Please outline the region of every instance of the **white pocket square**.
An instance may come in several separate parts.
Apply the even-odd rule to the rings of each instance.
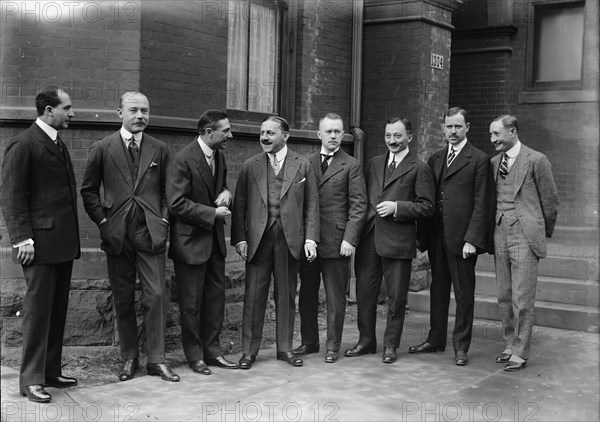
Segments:
[[[306,179],[307,178],[303,178],[302,180],[298,182],[298,184],[303,183]]]
[[[157,164],[159,163],[153,162],[151,162],[150,166],[148,167],[151,168],[159,165]]]

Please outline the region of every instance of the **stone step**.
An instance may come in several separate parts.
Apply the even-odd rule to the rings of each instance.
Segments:
[[[537,284],[536,300],[576,305],[591,306],[596,306],[600,301],[600,284],[596,281],[568,279],[562,278],[539,276]],[[481,295],[494,296],[497,294],[495,273],[486,271],[482,271],[476,270],[476,289],[475,293]]]
[[[536,300],[535,309],[535,324],[541,326],[596,333],[600,332],[600,313],[597,306],[589,306],[555,303],[540,300]],[[493,320],[500,320],[496,296],[488,295],[476,295],[474,317]],[[430,312],[430,290],[423,290],[418,292],[409,292],[408,299],[408,307],[413,311]],[[455,315],[455,310],[456,306],[454,296],[452,293],[449,311],[450,315]]]

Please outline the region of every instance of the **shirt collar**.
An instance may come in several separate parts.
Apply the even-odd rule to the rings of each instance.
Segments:
[[[207,145],[206,144],[201,138],[202,137],[198,136],[198,142],[205,156],[210,157],[208,158],[212,157],[215,152],[215,150],[214,150]]]
[[[465,138],[465,139],[456,145],[449,144],[448,149],[448,154],[450,153],[452,146],[457,154],[465,147],[465,146],[467,142],[467,138]]]
[[[284,147],[276,153],[274,154],[272,153],[268,153],[269,160],[272,162],[275,154],[277,162],[282,162],[285,158],[287,154],[288,150],[287,145],[284,145]]]
[[[522,145],[519,140],[513,147],[509,149],[506,153],[509,158],[513,158],[517,157],[520,152],[521,146]]]
[[[143,132],[139,132],[135,134],[133,134],[127,130],[123,127],[121,127],[120,132],[122,139],[124,140],[127,147],[129,146],[130,138],[131,140],[132,136],[138,147],[141,142],[143,134]]]
[[[340,148],[340,147],[337,148],[332,152],[327,151],[322,145],[320,152],[320,154],[327,156],[332,156],[338,152]]]
[[[392,163],[394,161],[396,162],[396,166],[407,156],[409,152],[409,148],[407,146],[407,148],[398,153],[394,154],[389,154],[388,161],[388,165]]]
[[[37,118],[35,122],[51,139],[52,141],[56,142],[57,137],[58,135],[58,131],[44,122],[39,118]]]

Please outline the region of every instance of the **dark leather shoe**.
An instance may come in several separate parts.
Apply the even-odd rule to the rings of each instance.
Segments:
[[[326,363],[335,363],[338,359],[338,351],[331,350],[327,350],[326,354],[325,355],[325,359],[324,359]]]
[[[248,370],[252,368],[254,362],[255,362],[256,357],[255,355],[247,354],[243,354],[239,361],[238,365],[239,369]]]
[[[204,360],[196,360],[196,361],[189,363],[190,368],[194,371],[192,372],[198,373],[204,375],[211,375],[211,371],[208,367]]]
[[[525,368],[527,363],[527,360],[524,361],[519,363],[511,361],[509,361],[507,365],[504,368],[505,371],[512,372],[521,370]]]
[[[392,363],[396,362],[397,359],[396,348],[389,347],[385,347],[384,350],[382,357],[382,361],[385,363]]]
[[[457,352],[456,350],[455,360],[455,364],[459,366],[464,366],[468,364],[468,359],[467,352],[459,350]]]
[[[424,342],[420,344],[415,346],[410,346],[409,349],[409,353],[422,353],[441,352],[445,351],[445,346],[435,346],[431,344],[428,342]]]
[[[135,373],[139,366],[139,361],[137,357],[132,359],[126,359],[124,363],[123,367],[119,375],[119,381],[125,381],[129,380],[133,378]]]
[[[354,347],[345,351],[345,356],[350,357],[356,357],[371,353],[372,354],[376,353],[376,347],[366,346],[360,344],[356,344]]]
[[[217,358],[213,358],[207,359],[206,360],[207,365],[212,366],[216,366],[221,368],[232,369],[236,369],[238,368],[238,364],[234,362],[228,360],[222,356],[218,356]]]
[[[302,355],[306,355],[314,353],[318,353],[320,349],[320,345],[317,343],[318,344],[313,344],[311,345],[307,344],[303,344],[297,348],[293,350],[294,354],[299,356]]]
[[[511,356],[513,356],[510,354],[502,353],[495,358],[495,361],[498,363],[505,363],[509,361]]]
[[[176,374],[163,362],[159,363],[147,363],[146,367],[148,375],[154,376],[155,375],[161,376],[163,380],[172,382],[176,382],[180,381],[180,377]]]
[[[299,367],[303,365],[303,361],[299,357],[295,356],[293,352],[291,351],[287,351],[289,352],[277,352],[277,359],[280,360],[285,361],[292,366]]]
[[[75,386],[79,383],[77,381],[75,378],[67,377],[61,375],[57,377],[48,377],[46,378],[44,386],[58,388],[67,388]]]
[[[46,391],[42,385],[37,384],[35,385],[31,385],[24,387],[20,389],[21,394],[24,398],[26,396],[30,401],[34,402],[43,403],[47,403],[51,401],[51,395],[48,393]]]

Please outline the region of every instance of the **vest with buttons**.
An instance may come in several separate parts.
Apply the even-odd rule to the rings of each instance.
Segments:
[[[497,183],[497,202],[496,221],[500,221],[501,218],[505,220],[511,226],[517,221],[517,217],[514,199],[515,171],[514,170],[516,166],[514,164],[510,169],[505,179],[502,179],[498,174]]]
[[[268,214],[267,229],[270,229],[273,224],[278,219],[281,227],[280,212],[281,194],[284,170],[285,170],[285,158],[281,164],[281,168],[276,176],[267,156],[267,179],[268,201]]]

